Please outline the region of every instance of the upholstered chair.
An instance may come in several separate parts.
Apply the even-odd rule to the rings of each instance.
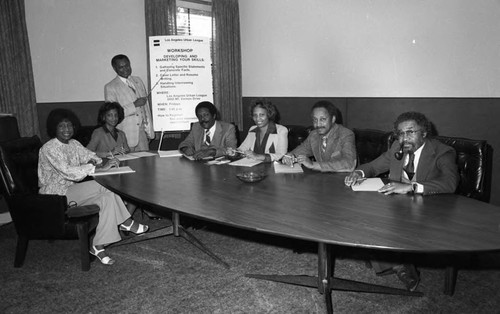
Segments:
[[[21,267],[24,262],[29,240],[48,240],[79,239],[80,248],[81,268],[85,271],[90,270],[89,241],[89,233],[97,226],[99,207],[95,205],[69,207],[66,196],[38,194],[38,179],[37,175],[38,153],[41,146],[41,141],[37,136],[20,138],[0,143],[0,172],[1,176],[0,187],[5,197],[18,235],[14,267]]]

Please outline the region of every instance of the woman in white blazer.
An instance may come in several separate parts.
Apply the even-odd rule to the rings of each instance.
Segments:
[[[246,157],[266,162],[279,161],[288,149],[288,129],[281,125],[274,123],[277,116],[277,109],[271,102],[263,100],[258,100],[251,108],[250,112],[255,125],[250,128],[247,136],[238,149],[239,152],[243,153]]]

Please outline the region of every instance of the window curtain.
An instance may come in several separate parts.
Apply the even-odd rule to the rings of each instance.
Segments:
[[[239,16],[239,7],[238,0],[216,0],[212,2],[213,44],[213,62],[214,102],[219,110],[223,120],[236,123],[239,128],[243,127],[242,110],[242,86],[241,63],[240,29]]]
[[[145,9],[146,31],[146,42],[148,61],[147,59],[148,67],[148,82],[150,87],[153,82],[150,82],[150,75],[149,70],[150,66],[149,57],[149,36],[176,35],[176,13],[177,11],[176,0],[145,0]]]
[[[29,136],[36,135],[40,136],[36,105],[35,89],[30,51],[25,15],[25,9],[24,0],[9,0],[0,2],[0,113],[12,113],[17,119],[21,136]]]

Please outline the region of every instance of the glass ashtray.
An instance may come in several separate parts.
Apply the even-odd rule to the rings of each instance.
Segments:
[[[247,183],[251,183],[258,182],[262,180],[267,176],[265,173],[261,172],[251,171],[247,171],[249,172],[245,172],[237,173],[236,175],[238,179],[242,181]]]

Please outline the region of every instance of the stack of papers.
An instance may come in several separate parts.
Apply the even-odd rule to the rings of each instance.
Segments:
[[[112,168],[106,171],[98,172],[90,175],[93,176],[97,176],[110,175],[117,174],[130,173],[134,173],[135,171],[128,166],[126,166],[122,167]]]
[[[381,178],[368,178],[366,179],[365,179],[359,183],[351,186],[353,191],[377,191],[384,186],[384,184]]]
[[[183,155],[182,153],[181,153],[177,150],[169,150],[167,151],[158,151],[159,156],[162,157],[179,157]]]
[[[294,164],[294,166],[292,167],[278,162],[274,162],[274,169],[275,173],[303,173],[303,170],[300,164]]]
[[[263,162],[262,161],[251,159],[246,157],[230,163],[229,164],[229,165],[236,166],[240,166],[251,167],[259,164]]]

